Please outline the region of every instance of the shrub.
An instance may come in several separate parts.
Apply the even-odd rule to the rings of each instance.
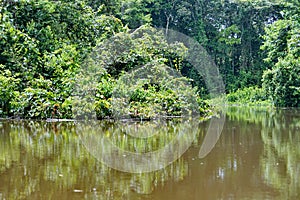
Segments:
[[[0,116],[11,116],[14,112],[13,106],[12,105],[12,101],[19,97],[19,91],[16,90],[17,87],[20,82],[20,79],[15,78],[11,73],[9,70],[3,70],[4,66],[3,65],[1,66],[0,64]]]
[[[242,89],[239,89],[235,92],[233,92],[227,95],[227,99],[229,103],[238,105],[242,104],[243,105],[261,105],[270,104],[270,103],[266,94],[265,90],[256,86],[254,87],[250,87]]]
[[[268,70],[264,72],[263,79],[263,86],[267,93],[272,99],[275,105],[281,107],[300,107],[300,59],[295,59],[288,55],[285,59],[280,59],[279,61],[272,70]]]

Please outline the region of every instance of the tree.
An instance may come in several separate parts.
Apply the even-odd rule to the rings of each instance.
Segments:
[[[271,4],[260,1],[205,1],[205,7],[203,15],[203,20],[205,25],[205,29],[208,40],[206,48],[213,56],[223,75],[227,91],[233,91],[237,89],[253,85],[260,85],[260,82],[262,71],[268,66],[263,62],[264,54],[259,48],[262,43],[262,40],[260,36],[264,34],[264,29],[265,25],[277,19],[281,16],[280,11],[280,6],[275,3]]]
[[[0,27],[0,65],[6,75],[11,74],[10,80],[19,80],[19,84],[14,87],[14,92],[19,92],[21,98],[17,99],[12,98],[3,100],[0,105],[10,105],[1,108],[5,115],[21,115],[22,117],[45,118],[51,116],[51,110],[55,104],[62,105],[69,105],[68,98],[72,93],[74,86],[74,76],[78,71],[82,62],[96,44],[100,41],[123,29],[123,25],[119,20],[112,16],[99,15],[98,12],[92,10],[85,2],[80,0],[75,2],[66,0],[62,1],[39,0],[6,1],[1,4]],[[70,117],[71,111],[68,106],[68,109],[61,108],[62,117]],[[1,87],[6,87],[4,83]]]
[[[152,3],[153,5],[153,0],[124,0],[120,2],[120,9],[117,15],[122,21],[126,26],[127,24],[129,28],[134,29],[146,24],[150,24],[152,20],[150,13],[151,7]]]
[[[118,117],[130,117],[151,118],[165,116],[177,116],[195,112],[203,114],[207,110],[206,104],[202,102],[197,94],[196,89],[189,84],[189,80],[181,75],[180,72],[183,57],[187,49],[184,45],[180,43],[168,44],[164,36],[164,33],[148,26],[142,26],[132,32],[128,31],[117,34],[108,40],[101,42],[91,55],[87,69],[82,68],[83,71],[79,75],[83,84],[79,88],[85,87],[96,91],[96,110],[100,118],[109,116]],[[100,78],[99,85],[89,85],[86,87],[86,83],[96,82]],[[86,98],[88,103],[92,97],[87,93]],[[84,74],[90,70],[91,74]],[[85,89],[83,89],[80,93],[84,93]]]
[[[285,8],[283,11],[284,19],[275,22],[266,28],[266,34],[264,37],[265,41],[262,47],[263,50],[267,51],[267,56],[265,61],[271,64],[272,68],[264,72],[263,81],[264,86],[268,93],[274,101],[275,105],[283,107],[300,107],[300,65],[299,67],[300,59],[300,34],[299,36],[300,28],[300,22],[299,18],[300,12],[298,1],[290,1],[285,3],[284,4]]]

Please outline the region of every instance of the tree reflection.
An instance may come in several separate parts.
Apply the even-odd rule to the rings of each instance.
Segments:
[[[299,197],[300,195],[299,191],[300,187],[300,146],[299,144],[300,140],[300,136],[299,132],[300,128],[300,117],[299,112],[296,112],[296,110],[277,110],[273,115],[266,119],[265,123],[263,125],[261,133],[264,144],[264,153],[261,157],[261,169],[263,173],[265,182],[275,188],[281,191],[282,198],[290,197],[291,199]]]
[[[70,198],[82,195],[82,198],[113,199],[128,199],[135,194],[150,194],[157,186],[165,184],[168,180],[178,181],[182,180],[187,174],[188,168],[187,162],[182,158],[180,158],[165,168],[151,173],[139,173],[133,174],[121,172],[108,167],[99,161],[88,152],[77,134],[78,130],[82,130],[82,126],[76,123],[66,122],[52,123],[28,121],[0,121],[2,132],[0,136],[0,191],[4,199],[35,198],[45,198],[55,199]],[[176,135],[176,130],[180,129],[181,123],[170,122],[163,126],[155,127],[155,124],[149,122],[145,123],[133,123],[129,127],[127,123],[114,123],[107,121],[97,122],[101,130],[98,134],[109,139],[115,145],[126,150],[142,152],[155,150],[160,148],[165,144],[171,141]],[[137,128],[143,130],[148,130],[150,135],[152,130],[159,132],[159,136],[156,134],[147,141],[141,138],[135,138],[129,134],[132,130]]]
[[[78,128],[77,131],[83,143],[89,152],[98,159],[110,167],[122,171],[132,173],[150,172],[165,168],[167,166],[179,158],[191,145],[197,134],[199,121],[193,120],[186,120],[182,119],[178,122],[172,121],[164,121],[125,123],[115,122],[108,130],[99,125],[97,121],[82,124],[78,124]],[[141,137],[135,135],[143,135]]]
[[[275,196],[279,199],[295,199],[299,198],[300,180],[299,181],[300,173],[300,136],[299,132],[300,128],[300,112],[296,109],[280,109],[260,107],[256,108],[234,107],[229,109],[227,113],[228,117],[231,121],[237,121],[240,123],[247,123],[256,124],[257,130],[260,130],[263,143],[263,150],[260,156],[259,161],[260,172],[257,174],[262,176],[264,183],[275,191],[278,191]],[[252,126],[240,126],[240,132],[250,134],[254,131]],[[273,196],[276,192],[272,192]]]
[[[299,199],[300,183],[299,179],[300,175],[300,110],[265,108],[228,108],[224,130],[213,150],[204,158],[198,159],[199,150],[203,143],[209,122],[201,124],[195,134],[189,134],[189,130],[197,129],[192,121],[166,121],[161,124],[153,122],[121,122],[105,121],[93,123],[64,122],[54,123],[22,121],[0,121],[0,199],[18,199],[22,198],[33,199],[140,199],[148,198],[153,199],[196,199],[200,198],[209,199],[233,198],[238,199]],[[112,148],[108,148],[103,141],[109,140],[111,146],[125,151],[139,153],[155,152],[176,139],[181,130],[186,130],[186,134],[182,135],[181,140],[194,143],[188,152],[164,169],[148,173],[127,173],[112,169],[99,161],[87,150],[82,141],[82,137],[91,137],[90,143],[105,150],[106,155],[113,155]],[[130,162],[123,164],[130,166]]]

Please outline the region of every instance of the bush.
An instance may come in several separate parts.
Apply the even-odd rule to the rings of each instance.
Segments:
[[[98,119],[102,119],[106,117],[111,117],[112,115],[112,108],[111,101],[113,90],[115,86],[115,80],[108,74],[103,74],[100,82],[98,85],[96,93],[95,109],[96,113]]]
[[[0,64],[0,116],[2,117],[7,116],[11,116],[14,112],[13,106],[12,105],[12,101],[19,97],[19,91],[17,91],[15,90],[20,82],[20,79],[18,79],[12,76],[11,72],[8,70],[3,70],[4,66],[3,65],[1,66]]]
[[[269,101],[265,91],[263,88],[259,88],[256,86],[254,87],[250,87],[242,89],[239,89],[235,92],[231,93],[227,95],[227,99],[229,103],[237,105],[269,105],[271,104],[270,101]]]
[[[79,72],[83,61],[97,42],[103,40],[120,31],[124,28],[120,20],[110,16],[101,15],[97,12],[93,11],[83,0],[79,0],[75,2],[67,1],[33,0],[27,1],[22,0],[9,3],[4,3],[0,5],[0,33],[1,37],[0,44],[0,113],[2,117],[16,115],[27,118],[46,118],[52,116],[53,106],[59,105],[59,114],[54,117],[69,118],[74,117],[73,114],[75,102],[73,96],[76,81],[75,77]],[[94,109],[95,105],[90,106]]]
[[[175,70],[165,66],[166,65],[158,63],[155,62],[124,75],[119,78],[114,89],[112,104],[113,114],[117,117],[130,117],[147,118],[168,117],[189,115],[199,113],[199,107],[205,109],[205,105],[196,101],[199,97],[197,93],[197,88],[193,88],[189,83],[189,79],[182,77],[174,77]]]
[[[294,60],[293,56],[288,56],[284,59],[280,59],[279,61],[272,70],[268,70],[264,72],[263,79],[263,86],[267,93],[272,99],[275,105],[281,107],[300,107],[300,58]]]

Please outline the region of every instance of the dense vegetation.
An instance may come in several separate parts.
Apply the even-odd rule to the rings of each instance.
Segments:
[[[202,114],[208,113],[208,108],[202,99],[210,96],[203,79],[199,74],[183,57],[186,49],[183,44],[168,45],[162,34],[168,34],[171,29],[185,34],[199,42],[211,56],[222,74],[229,100],[234,102],[253,101],[249,95],[254,95],[255,100],[272,102],[277,106],[300,106],[300,34],[300,4],[298,0],[278,1],[238,0],[234,1],[208,0],[114,0],[108,1],[96,0],[21,0],[15,1],[3,0],[0,5],[0,117],[17,116],[28,118],[46,118],[51,116],[69,118],[80,116],[89,109],[95,110],[98,118],[111,117],[116,113],[136,117],[151,118],[158,115],[177,116],[195,109]],[[74,89],[78,81],[87,82],[84,72],[88,64],[101,66],[101,70],[94,71],[95,85],[91,86],[95,93],[89,95],[96,97],[92,103],[83,105],[74,98]],[[135,84],[127,85],[122,78],[123,73],[150,62],[156,71],[156,76],[166,76],[155,83],[155,75]],[[102,62],[89,61],[92,51],[104,45],[108,38],[113,38],[114,44],[128,44],[128,49],[123,54],[112,56],[106,53],[114,50],[112,45],[100,55]],[[185,77],[175,79],[180,91],[172,87],[172,76],[161,66],[167,66]],[[144,30],[138,38],[133,37],[131,29]],[[153,33],[152,27],[165,28],[164,33]],[[112,96],[121,95],[120,102],[114,102]],[[125,107],[119,108],[117,106],[125,103]],[[193,96],[195,100],[190,100],[188,96]],[[115,94],[120,90],[122,94]]]

